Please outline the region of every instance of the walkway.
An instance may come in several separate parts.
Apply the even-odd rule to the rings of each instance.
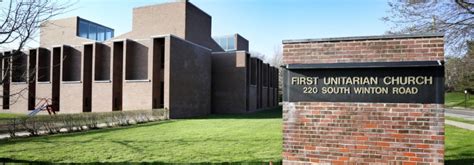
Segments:
[[[463,118],[467,120],[474,120],[474,109],[458,109],[446,108],[445,113],[446,116],[456,117]]]
[[[474,109],[458,109],[446,108],[445,113],[446,116],[462,118],[466,120],[474,120]],[[461,128],[470,130],[474,131],[474,125],[472,124],[460,122],[449,120],[445,120],[445,122],[446,124]]]

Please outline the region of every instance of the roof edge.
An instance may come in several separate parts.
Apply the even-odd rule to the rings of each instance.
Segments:
[[[325,38],[307,39],[283,40],[282,43],[285,44],[301,43],[320,42],[329,42],[348,41],[369,40],[383,40],[394,39],[415,38],[429,38],[440,37],[444,37],[444,33],[418,33],[416,34],[407,34],[387,35],[383,35],[363,36],[343,37]]]

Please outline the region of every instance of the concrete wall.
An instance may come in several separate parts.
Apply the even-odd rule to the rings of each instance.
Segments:
[[[77,27],[78,17],[72,17],[68,18],[46,21],[41,24],[40,33],[40,47],[51,47],[55,45],[79,45],[85,42],[90,42],[94,41],[86,38],[77,37]]]
[[[236,52],[222,52],[212,53],[212,113],[243,113],[247,112],[247,106],[246,108],[247,100],[247,68],[246,64],[247,58],[247,53],[244,51],[240,51]]]
[[[165,58],[165,73],[165,86],[165,95],[168,94],[169,96],[165,96],[165,107],[170,108],[170,118],[183,118],[199,116],[203,116],[210,113],[211,105],[211,59],[210,50],[201,46],[189,42],[173,36],[170,36],[168,40],[170,45],[166,44],[165,46],[170,48],[166,51]]]

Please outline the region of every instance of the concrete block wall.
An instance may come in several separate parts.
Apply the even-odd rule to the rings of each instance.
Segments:
[[[387,164],[444,164],[444,104],[395,103],[321,102],[285,102],[283,116],[284,126],[283,163],[292,164],[327,163],[341,164],[364,163],[374,164],[378,163]],[[444,61],[443,53],[444,47],[443,37],[438,35],[424,35],[422,36],[387,36],[383,37],[347,38],[316,40],[305,40],[289,42],[284,41],[283,52],[283,60],[285,64],[366,62],[427,61]]]

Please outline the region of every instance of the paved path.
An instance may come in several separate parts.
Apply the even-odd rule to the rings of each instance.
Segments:
[[[464,109],[456,109],[446,108],[445,113],[446,116],[456,117],[463,118],[469,120],[474,120],[474,110],[472,109],[468,110]]]
[[[470,130],[474,131],[474,125],[472,124],[471,124],[460,122],[448,120],[445,120],[445,122],[446,124],[461,128]]]

